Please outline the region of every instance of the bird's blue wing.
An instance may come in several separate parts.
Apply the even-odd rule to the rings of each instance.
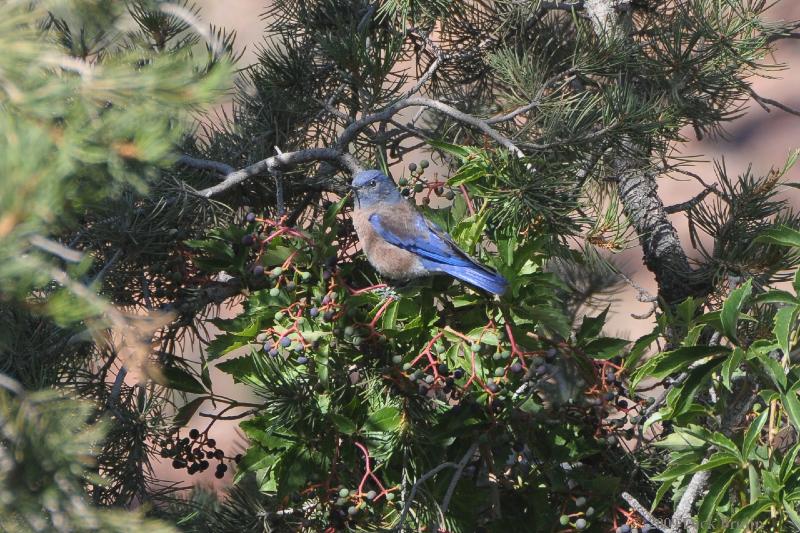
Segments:
[[[385,240],[392,245],[402,248],[428,260],[447,265],[460,266],[474,265],[473,261],[463,252],[439,229],[426,221],[422,215],[415,213],[412,223],[402,225],[395,223],[388,217],[373,213],[369,218],[370,223],[375,231]]]
[[[444,272],[484,290],[496,294],[504,294],[508,284],[503,276],[476,261],[460,250],[450,237],[434,224],[428,221],[419,213],[414,210],[409,216],[387,217],[374,212],[368,219],[375,232],[388,243],[417,255],[425,268],[435,272]]]

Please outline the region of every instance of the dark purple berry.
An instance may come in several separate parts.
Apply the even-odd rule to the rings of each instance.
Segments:
[[[523,369],[522,365],[518,362],[514,362],[510,367],[511,372],[516,373],[520,373]]]
[[[217,471],[226,472],[228,468],[229,467],[225,464],[218,464],[216,468]]]
[[[181,460],[176,459],[172,461],[172,467],[175,469],[182,469],[186,467],[186,462]]]
[[[192,439],[196,439],[198,438],[200,434],[199,430],[195,429],[191,429],[189,433],[189,437]]]
[[[459,368],[454,371],[453,376],[456,379],[460,379],[464,377],[464,370],[460,368]]]
[[[415,163],[411,163],[408,165],[408,169],[412,172],[416,171],[417,170],[417,166]]]
[[[218,449],[213,452],[213,457],[218,460],[220,460],[224,459],[224,451],[219,449]]]
[[[254,235],[250,234],[246,234],[248,235],[243,236],[241,240],[241,243],[246,246],[252,246],[255,241]]]
[[[220,471],[216,471],[214,475],[217,479],[222,479],[224,476],[224,472]]]
[[[324,306],[328,305],[331,301],[331,298],[328,296],[330,295],[325,295],[322,299],[321,304]]]
[[[255,213],[251,212],[245,216],[247,222],[254,222],[256,218],[256,217]]]
[[[242,459],[242,454],[237,454],[234,458],[235,463],[239,464]]]
[[[215,439],[211,438],[212,439],[208,439],[206,443],[208,447],[213,448],[217,447],[216,446],[216,442]]]
[[[449,369],[447,365],[443,363],[438,365],[438,372],[446,377],[449,373]]]
[[[199,464],[200,469],[201,471],[205,471],[210,465],[210,463],[206,460],[202,460]]]
[[[488,390],[493,393],[497,393],[499,391],[499,387],[496,383],[492,382],[489,382],[487,385]]]
[[[257,277],[260,277],[264,275],[265,271],[264,267],[261,265],[256,265],[253,269],[253,275]]]
[[[319,309],[316,307],[312,307],[309,311],[309,315],[313,318],[317,317],[319,314]]]
[[[329,322],[332,320],[333,320],[334,314],[334,312],[329,310],[330,311],[326,311],[323,315],[323,319],[324,321]]]

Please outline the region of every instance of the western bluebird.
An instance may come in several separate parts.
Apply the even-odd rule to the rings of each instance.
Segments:
[[[502,294],[508,285],[506,279],[493,270],[482,265],[458,248],[451,237],[417,211],[415,207],[402,196],[391,179],[377,169],[357,172],[352,182],[355,198],[353,217],[354,226],[367,259],[381,275],[397,280],[403,281],[439,273],[445,273],[493,294]]]

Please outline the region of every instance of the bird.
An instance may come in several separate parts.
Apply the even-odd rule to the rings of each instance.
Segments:
[[[447,274],[491,294],[502,295],[508,287],[508,281],[495,270],[483,265],[459,248],[452,238],[434,223],[428,220],[407,200],[401,195],[392,179],[379,170],[363,170],[355,174],[350,187],[354,194],[353,224],[362,248],[369,262],[382,276],[401,282],[438,274]]]

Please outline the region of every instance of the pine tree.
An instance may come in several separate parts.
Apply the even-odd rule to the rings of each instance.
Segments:
[[[797,23],[770,23],[765,0],[622,0],[548,1],[274,0],[264,15],[267,35],[254,63],[231,76],[236,36],[203,24],[190,2],[8,2],[0,6],[0,106],[0,160],[7,192],[0,200],[0,361],[5,385],[0,400],[0,524],[29,531],[139,528],[106,508],[145,503],[151,515],[185,531],[468,531],[641,530],[688,531],[745,530],[755,522],[781,530],[800,526],[797,453],[800,424],[800,373],[793,350],[798,318],[800,220],[780,194],[795,156],[767,175],[730,176],[720,162],[717,183],[683,204],[663,206],[658,181],[692,173],[680,150],[689,125],[696,136],[718,136],[752,98],[764,106],[785,107],[753,92],[752,77],[770,73],[770,49],[782,38],[796,38]],[[384,286],[359,252],[349,215],[348,179],[363,167],[392,171],[403,193],[465,248],[509,279],[509,293],[496,300],[440,277],[402,288]],[[603,335],[607,310],[585,312],[628,281],[608,257],[636,239],[659,288],[651,300],[657,321],[652,333],[632,341]],[[222,501],[200,491],[178,495],[154,479],[151,466],[156,454],[191,475],[212,468],[237,482]],[[239,418],[248,450],[239,458],[216,448],[215,422]],[[244,402],[218,394],[209,376],[212,366],[225,372],[260,401]],[[684,213],[691,222],[693,241],[682,244],[667,214]],[[227,87],[234,98],[231,110],[208,115],[201,110]],[[241,306],[236,318],[222,320],[215,310],[231,303]],[[188,431],[184,426],[197,412],[207,415],[208,426]],[[199,364],[186,357],[190,346],[201,346]],[[701,252],[695,264],[686,257],[689,245]],[[790,280],[794,291],[774,289],[774,283]]]

